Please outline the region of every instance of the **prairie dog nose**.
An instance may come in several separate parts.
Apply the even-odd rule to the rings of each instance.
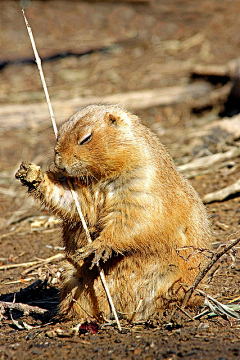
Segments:
[[[65,171],[66,168],[64,163],[61,157],[57,151],[55,153],[55,157],[54,161],[56,166],[59,170]]]

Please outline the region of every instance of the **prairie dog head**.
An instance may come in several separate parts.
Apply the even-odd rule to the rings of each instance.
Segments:
[[[76,177],[93,177],[97,179],[114,176],[120,172],[127,170],[135,159],[133,148],[136,148],[136,143],[133,126],[140,123],[137,117],[123,110],[116,105],[92,105],[83,109],[75,114],[66,122],[61,127],[55,148],[55,164],[57,168],[69,176]]]

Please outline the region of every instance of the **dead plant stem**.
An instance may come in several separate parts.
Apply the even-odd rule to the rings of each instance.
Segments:
[[[22,8],[23,15],[26,25],[32,46],[36,61],[43,87],[47,102],[49,109],[50,114],[55,135],[56,139],[58,136],[58,132],[54,115],[49,95],[42,68],[41,64],[41,60],[38,54],[33,35],[31,28],[28,22],[23,9]],[[86,233],[87,238],[89,245],[92,241],[92,240],[86,223],[76,194],[74,188],[72,181],[68,178],[68,184],[72,195],[76,205],[77,209],[79,215],[84,229]],[[113,303],[112,298],[107,285],[104,273],[99,264],[97,262],[97,266],[103,286],[104,288],[113,313],[116,320],[119,331],[122,331],[121,326]]]
[[[0,301],[0,308],[2,307],[4,308],[17,310],[21,311],[25,314],[33,313],[44,314],[48,312],[48,310],[35,306],[31,306],[27,304],[20,303]]]
[[[215,253],[212,258],[209,262],[203,269],[196,277],[192,285],[187,291],[184,297],[181,308],[184,308],[190,299],[194,291],[200,282],[205,276],[207,273],[220,257],[224,255],[226,253],[232,248],[240,242],[240,238],[237,239],[229,244],[224,246],[224,247]]]

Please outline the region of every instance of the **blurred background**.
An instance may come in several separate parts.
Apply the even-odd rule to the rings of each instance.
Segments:
[[[43,62],[44,70],[52,99],[70,99],[74,97],[100,96],[122,92],[172,86],[189,83],[189,75],[196,64],[225,64],[240,55],[240,3],[236,0],[189,0],[91,1],[46,1],[23,0],[19,1],[0,1],[0,104],[44,101],[44,96],[36,67],[33,62],[32,50],[21,11],[21,6],[25,7],[27,17],[32,28],[38,50]]]

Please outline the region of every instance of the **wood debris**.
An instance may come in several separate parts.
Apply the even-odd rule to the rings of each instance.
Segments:
[[[231,195],[239,194],[240,196],[240,179],[233,184],[217,191],[206,194],[203,198],[203,202],[206,203],[210,203],[216,201],[222,201],[224,200]]]
[[[225,118],[221,120],[214,121],[206,126],[205,127],[206,130],[209,130],[219,128],[223,130],[232,135],[234,140],[236,140],[240,138],[240,116],[238,115],[235,116],[231,118]]]
[[[62,260],[65,258],[64,254],[60,253],[55,255],[54,255],[46,259],[33,261],[31,262],[22,263],[16,264],[9,264],[0,266],[0,270],[7,270],[12,268],[23,267],[30,267],[36,265],[40,265],[49,263],[53,261],[57,261]]]
[[[120,105],[133,110],[144,109],[156,106],[166,106],[189,101],[209,95],[214,87],[211,84],[204,82],[194,83],[188,85],[167,87],[148,90],[135,91],[123,93],[119,93],[103,96],[94,96],[83,98],[75,98],[63,101],[52,101],[55,112],[56,119],[60,119],[64,120],[83,107],[84,107],[93,103],[117,103]],[[0,107],[0,125],[3,129],[6,125],[8,129],[29,128],[45,124],[46,127],[48,123],[48,109],[45,103],[40,103],[36,104],[30,104],[4,105]],[[35,123],[32,122],[34,118]]]
[[[240,238],[237,239],[224,246],[220,245],[218,250],[213,254],[212,258],[204,267],[199,273],[196,277],[192,285],[187,291],[184,297],[182,304],[182,308],[185,308],[193,293],[199,284],[203,279],[208,272],[217,261],[225,254],[240,242]]]
[[[207,169],[211,167],[217,163],[221,162],[238,157],[240,154],[240,148],[236,147],[234,147],[228,151],[224,153],[218,153],[194,159],[194,160],[186,164],[178,166],[179,171],[184,173],[185,174],[192,175],[192,171]]]
[[[240,66],[240,59],[238,58],[239,59],[234,59],[223,65],[214,65],[216,64],[210,65],[196,65],[193,69],[192,73],[195,75],[203,77],[208,77],[212,76],[219,77],[228,77],[232,79],[236,78],[239,74]]]
[[[12,309],[21,311],[25,314],[27,315],[31,313],[45,314],[49,311],[48,310],[40,308],[36,306],[31,306],[27,304],[10,302],[0,301],[0,307],[3,308]]]

